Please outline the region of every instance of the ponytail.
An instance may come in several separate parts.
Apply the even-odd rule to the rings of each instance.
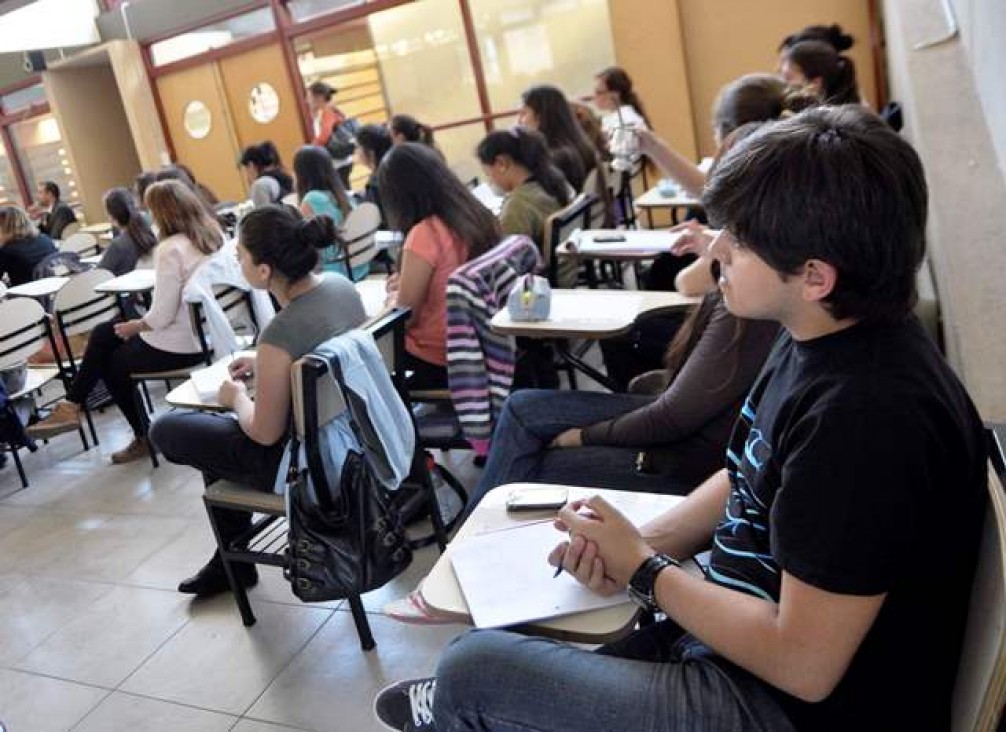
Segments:
[[[608,67],[599,73],[598,77],[604,84],[606,89],[619,95],[620,102],[633,108],[650,128],[652,126],[641,101],[633,86],[632,80],[623,68],[617,67]]]
[[[518,127],[495,131],[486,136],[478,146],[476,153],[480,161],[486,165],[491,165],[501,154],[510,157],[515,163],[524,167],[546,192],[562,206],[566,206],[570,200],[567,180],[552,161],[544,138],[539,132]]]
[[[842,55],[826,41],[814,40],[799,41],[784,51],[783,58],[798,68],[808,80],[821,79],[822,88],[821,95],[824,102],[828,104],[856,104],[860,102],[855,66],[851,58]]]
[[[407,142],[417,142],[431,147],[435,147],[434,134],[431,127],[418,121],[417,119],[409,115],[402,114],[393,116],[390,123],[390,127],[393,133],[401,134]]]
[[[339,242],[338,232],[331,218],[325,214],[305,219],[294,209],[288,206],[272,204],[252,210],[241,221],[239,232],[240,243],[248,252],[255,264],[267,264],[288,281],[292,283],[302,279],[316,269],[319,259],[319,251]]]
[[[104,201],[105,208],[109,216],[126,231],[141,257],[148,255],[156,245],[157,239],[145,218],[139,213],[135,198],[128,189],[119,187],[111,189],[105,194]]]

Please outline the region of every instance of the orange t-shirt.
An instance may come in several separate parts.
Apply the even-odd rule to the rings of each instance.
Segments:
[[[404,249],[423,259],[434,268],[424,302],[414,310],[406,335],[406,347],[409,352],[425,361],[442,366],[447,366],[446,341],[446,288],[449,275],[468,259],[469,246],[450,231],[439,217],[430,217],[415,225],[406,237]]]

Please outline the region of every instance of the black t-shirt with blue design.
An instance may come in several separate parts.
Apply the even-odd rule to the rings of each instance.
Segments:
[[[966,392],[914,317],[899,325],[857,325],[834,334],[802,343],[782,335],[740,414],[726,454],[731,490],[725,517],[715,533],[709,579],[729,588],[778,602],[783,572],[827,592],[866,596],[887,594],[880,612],[834,693],[820,704],[806,704],[777,690],[781,703],[799,730],[948,730],[951,697],[986,502],[986,451],[982,424]]]

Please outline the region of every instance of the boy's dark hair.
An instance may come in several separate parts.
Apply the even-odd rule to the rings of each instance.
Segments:
[[[59,201],[61,197],[61,192],[58,184],[53,181],[44,181],[43,186],[44,190],[50,194],[57,201]]]
[[[837,270],[837,283],[824,303],[835,319],[851,318],[873,322],[901,320],[917,302],[916,274],[925,253],[924,233],[927,213],[927,188],[922,164],[915,150],[872,112],[858,105],[814,108],[781,122],[769,124],[731,150],[716,167],[705,188],[702,201],[713,224],[729,232],[783,277],[798,273],[808,260],[820,259]]]

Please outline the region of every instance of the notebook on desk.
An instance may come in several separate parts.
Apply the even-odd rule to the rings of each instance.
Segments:
[[[254,357],[255,351],[241,351],[228,358],[221,358],[210,366],[205,368],[192,371],[189,376],[192,384],[201,401],[205,403],[215,402],[220,388],[224,381],[230,379],[229,367],[231,362],[236,358],[245,357]]]
[[[475,626],[479,628],[498,628],[629,603],[628,597],[624,592],[612,597],[601,597],[578,583],[566,572],[554,578],[554,568],[547,563],[547,554],[565,537],[546,521],[469,537],[454,547],[451,553],[452,565]]]

